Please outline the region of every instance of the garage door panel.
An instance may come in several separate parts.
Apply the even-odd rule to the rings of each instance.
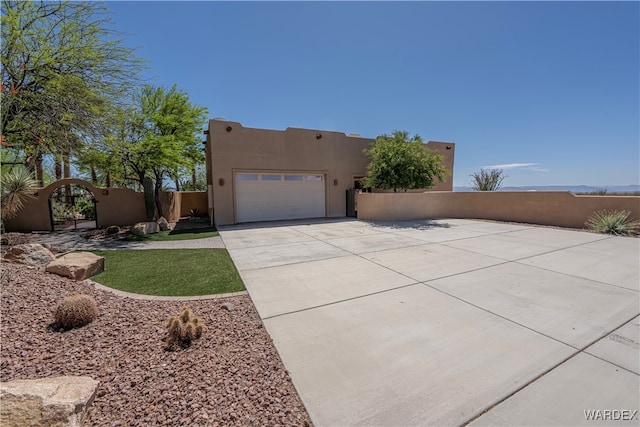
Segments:
[[[321,175],[313,174],[265,174],[265,178],[259,173],[237,174],[236,179],[236,210],[237,222],[263,221],[284,219],[315,218],[325,216],[325,180]]]

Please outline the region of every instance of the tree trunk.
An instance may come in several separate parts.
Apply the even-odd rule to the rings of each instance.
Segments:
[[[44,186],[44,178],[43,167],[42,154],[38,153],[35,158],[34,166],[35,168],[36,181],[38,182],[38,186],[41,188],[45,187]]]
[[[111,188],[111,173],[109,172],[107,172],[105,178],[105,184],[106,188]]]
[[[192,169],[192,183],[193,191],[197,191],[197,181],[196,170],[195,165]]]
[[[62,157],[63,165],[63,178],[69,178],[71,177],[69,160],[69,152],[64,152]],[[72,191],[71,185],[70,185],[65,186],[66,203],[72,203],[72,197],[71,199]]]
[[[96,171],[94,166],[91,166],[91,175],[92,183],[97,186],[99,185]]]
[[[55,167],[55,176],[56,180],[58,180],[62,179],[62,167],[61,160],[57,155],[54,157]]]
[[[162,206],[160,200],[160,193],[162,189],[163,177],[163,173],[158,174],[156,171],[155,176],[155,181],[154,190],[155,200],[158,217],[159,218],[164,216],[163,213]]]

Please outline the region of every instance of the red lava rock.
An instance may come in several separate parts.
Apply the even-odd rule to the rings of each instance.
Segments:
[[[240,425],[263,426],[268,425],[309,426],[311,421],[249,297],[245,295],[226,299],[235,307],[233,311],[220,310],[220,300],[188,301],[189,305],[206,327],[205,335],[186,350],[167,354],[163,349],[166,320],[181,309],[183,302],[148,301],[123,298],[89,285],[14,264],[2,263],[0,340],[3,344],[0,356],[0,381],[66,375],[87,375],[101,382],[85,425],[98,426],[217,426]],[[90,325],[64,332],[50,330],[53,306],[60,298],[75,293],[85,293],[96,298],[100,312],[99,318]]]

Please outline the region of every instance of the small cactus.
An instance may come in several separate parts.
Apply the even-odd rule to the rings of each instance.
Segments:
[[[66,297],[59,301],[54,311],[54,321],[56,326],[65,330],[80,327],[90,323],[96,319],[98,315],[98,309],[97,304],[94,298],[88,295],[82,294],[78,294]]]
[[[165,350],[172,351],[181,348],[185,348],[190,346],[193,340],[199,339],[202,335],[204,328],[199,319],[200,318],[194,316],[191,310],[188,306],[183,306],[179,316],[171,316],[167,325],[168,335],[165,342],[166,343]]]
[[[110,235],[116,234],[120,232],[120,227],[115,225],[113,225],[106,228],[106,233]]]

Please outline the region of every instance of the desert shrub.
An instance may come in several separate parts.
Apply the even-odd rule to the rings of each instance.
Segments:
[[[3,238],[0,238],[0,245],[7,246],[5,245],[9,245],[9,239],[5,237],[1,237]]]
[[[83,215],[85,219],[95,218],[95,205],[93,201],[88,199],[80,199],[75,203],[75,208],[79,213]]]
[[[630,213],[632,212],[624,210],[620,211],[616,210],[601,210],[593,213],[585,223],[585,226],[590,229],[599,233],[627,236],[637,234],[640,229],[640,221],[633,221],[629,220]]]
[[[199,217],[201,213],[200,212],[197,208],[193,208],[195,209],[191,209],[189,213],[190,216],[196,218],[194,217]]]
[[[185,348],[190,346],[193,340],[199,339],[202,335],[204,328],[199,319],[200,318],[194,316],[191,310],[188,306],[183,306],[180,316],[171,316],[167,325],[168,333],[165,343],[166,343],[165,350],[170,351],[176,350],[180,348]]]
[[[54,324],[58,327],[66,330],[83,326],[90,323],[96,319],[98,315],[98,309],[97,304],[93,297],[85,294],[78,294],[66,297],[59,301],[54,311]]]
[[[476,191],[498,191],[501,187],[504,180],[507,176],[503,174],[503,170],[499,169],[481,169],[480,172],[477,172],[470,175],[473,179],[471,183],[472,188]]]
[[[120,231],[120,227],[115,225],[111,225],[113,226],[108,226],[106,229],[106,233],[110,235],[119,233]]]

